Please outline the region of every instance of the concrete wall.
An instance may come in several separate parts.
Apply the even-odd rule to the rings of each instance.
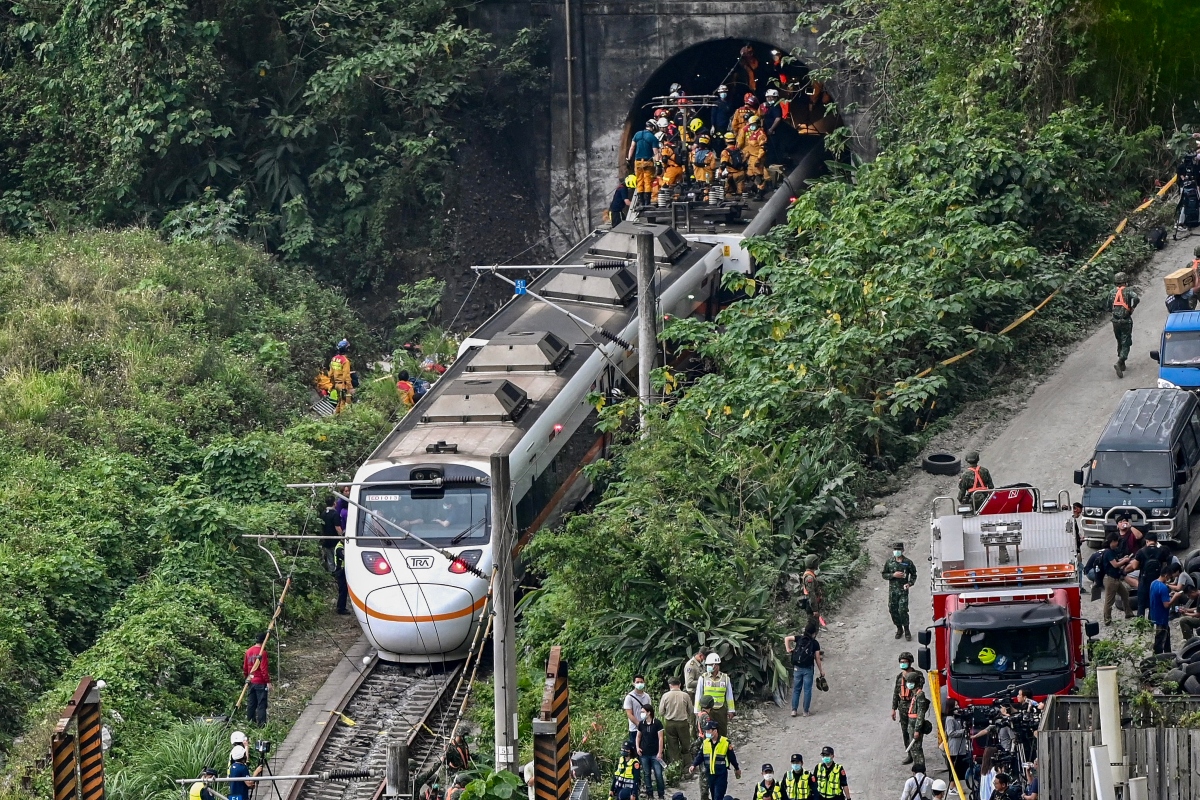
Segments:
[[[798,13],[809,3],[757,0],[737,2],[705,2],[682,0],[644,0],[640,2],[569,1],[550,3],[525,0],[486,0],[471,11],[471,24],[505,40],[521,28],[548,22],[549,60],[552,74],[547,125],[531,132],[530,147],[537,150],[537,184],[543,188],[550,212],[549,226],[559,249],[598,224],[621,175],[626,127],[635,98],[652,75],[673,57],[698,44],[723,39],[756,40],[803,54],[815,51],[817,35],[808,30],[793,32]],[[850,79],[831,81],[828,87],[840,106],[864,100],[862,88]],[[845,120],[855,131],[869,131],[869,120],[847,113]],[[567,3],[570,7],[571,59],[568,70]],[[568,71],[572,82],[569,102]]]

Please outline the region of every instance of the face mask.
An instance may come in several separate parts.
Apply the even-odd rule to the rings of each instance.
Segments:
[[[822,759],[823,764],[827,765],[831,764],[833,760],[831,756],[823,756]]]
[[[634,688],[639,691],[644,689],[645,687],[645,683],[641,682],[638,682],[634,683]]]
[[[900,662],[899,666],[901,670],[907,671],[911,665],[907,662]]]
[[[706,671],[711,674],[714,670],[714,665],[706,665]]]
[[[900,558],[903,554],[903,551],[899,550],[894,550],[892,555],[896,558]]]
[[[726,99],[728,96],[728,94],[724,92],[718,94],[721,99]]]
[[[715,733],[709,733],[706,737],[711,741],[716,741],[717,737],[717,733],[713,732]]]
[[[913,690],[915,688],[915,684],[911,682],[906,682],[906,686],[909,690]]]
[[[792,764],[791,768],[793,772],[798,773],[803,770],[803,764]]]
[[[773,781],[773,777],[774,777],[772,773],[763,773],[763,780],[768,783]]]

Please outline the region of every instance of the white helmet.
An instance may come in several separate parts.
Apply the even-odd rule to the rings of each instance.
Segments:
[[[670,93],[674,93],[679,92],[682,88],[679,83],[672,83],[669,90]]]
[[[933,781],[931,788],[931,792],[946,792],[948,788],[947,784],[944,780],[938,779]]]
[[[705,660],[705,665],[715,665],[721,663],[721,659],[719,655],[715,653],[710,653]]]
[[[246,744],[248,741],[246,734],[239,730],[233,732],[230,737],[230,745]]]
[[[767,90],[765,94],[765,98],[778,98],[779,94],[778,90],[772,88]]]
[[[664,117],[659,117],[655,122],[655,123],[659,129],[664,130],[668,127],[669,121]]]
[[[729,88],[725,85],[723,84],[717,87],[717,93],[725,92],[727,93]]]
[[[238,761],[246,757],[247,752],[245,747],[241,745],[233,747],[230,754],[230,758],[234,761]]]

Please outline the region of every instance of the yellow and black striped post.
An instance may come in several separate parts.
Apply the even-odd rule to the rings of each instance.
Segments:
[[[538,716],[533,722],[534,745],[535,787],[536,800],[569,800],[572,787],[570,772],[571,763],[567,663],[561,656],[561,648],[556,646],[551,648],[547,666],[542,705]]]
[[[88,675],[82,679],[76,691],[63,711],[51,740],[51,754],[54,789],[54,800],[104,800],[105,794],[100,697],[99,685]]]

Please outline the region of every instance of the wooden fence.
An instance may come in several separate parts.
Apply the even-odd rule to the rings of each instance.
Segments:
[[[1150,708],[1122,708],[1123,741],[1129,777],[1147,776],[1148,797],[1154,800],[1195,800],[1200,797],[1200,729],[1172,727],[1183,715],[1200,711],[1200,698],[1163,698]],[[1101,744],[1098,702],[1094,697],[1051,697],[1038,733],[1040,789],[1039,800],[1096,800],[1091,773],[1090,747]]]

